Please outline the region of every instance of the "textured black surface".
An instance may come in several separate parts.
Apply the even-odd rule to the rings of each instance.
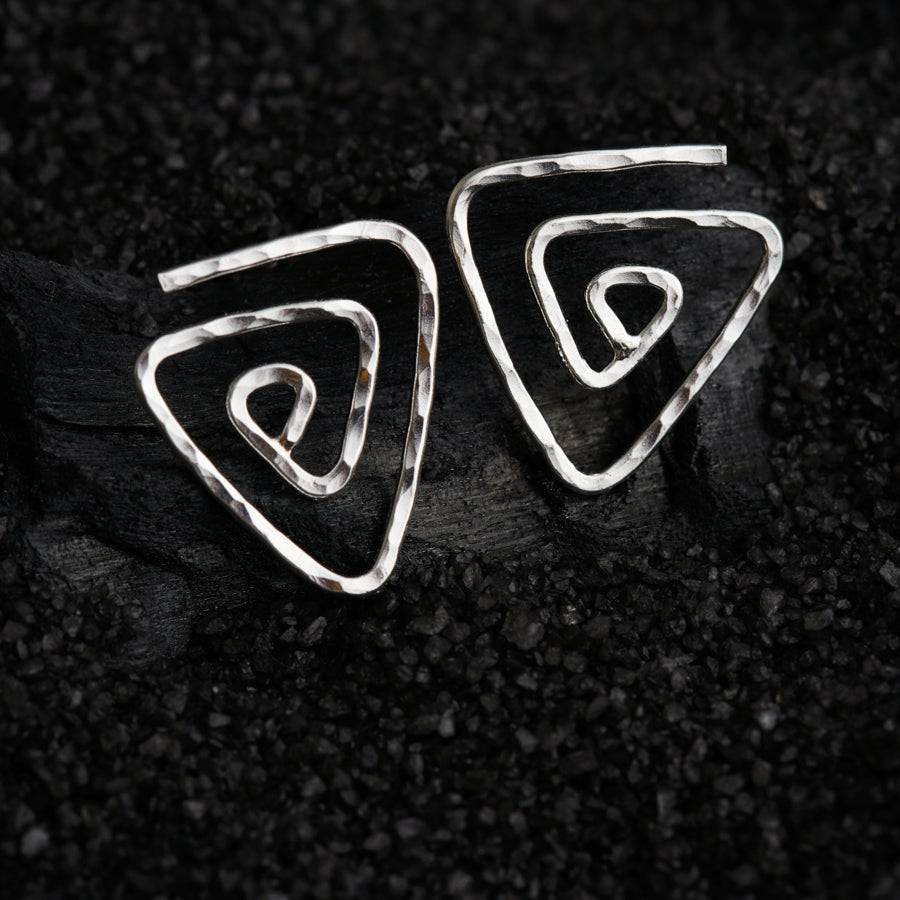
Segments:
[[[891,4],[813,5],[765,19],[758,3],[714,8],[663,4],[460,4],[288,4],[146,4],[3,4],[0,81],[0,383],[6,404],[0,626],[0,875],[9,896],[457,896],[892,897],[897,895],[900,596],[897,324],[898,50]],[[524,440],[481,350],[440,230],[444,204],[456,179],[477,164],[513,156],[582,148],[717,140],[728,144],[732,167],[684,187],[623,182],[567,188],[578,208],[655,205],[661,197],[762,210],[783,228],[788,259],[769,311],[655,460],[610,496],[588,501],[557,489]],[[386,410],[403,409],[404,276],[387,257],[260,273],[176,299],[160,297],[150,273],[192,257],[283,233],[365,216],[392,216],[420,232],[438,262],[446,314],[437,408],[420,506],[396,581],[374,600],[341,603],[301,588],[265,557],[176,464],[122,376],[127,359],[159,330],[294,288],[291,271],[330,291],[338,274],[399,328],[395,363],[386,359]],[[481,227],[520,353],[546,353],[546,335],[520,314],[520,211],[541,219],[560,198],[494,199]],[[731,246],[671,247],[712,311],[722,268],[739,280]],[[535,383],[574,443],[616,449],[600,421],[585,435],[567,421],[569,387],[540,364]],[[677,374],[693,330],[662,350],[645,380],[653,397]],[[387,490],[393,423],[384,424],[363,498]],[[576,297],[597,247],[558,262]],[[629,394],[606,410],[632,425],[641,408]],[[323,532],[319,539],[339,557],[363,552]],[[175,495],[154,497],[151,476],[162,474]],[[452,361],[475,379],[467,394]],[[215,438],[211,405],[199,421]]]

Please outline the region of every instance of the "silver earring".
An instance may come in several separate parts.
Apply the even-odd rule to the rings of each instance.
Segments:
[[[661,165],[726,165],[725,146],[701,145],[576,152],[557,156],[527,158],[490,165],[468,174],[456,186],[448,203],[447,224],[451,248],[472,303],[486,343],[506,387],[527,428],[557,476],[571,488],[589,495],[607,490],[631,474],[658,445],[741,336],[764,299],[781,266],[783,252],[780,232],[768,218],[748,212],[723,210],[659,210],[554,217],[535,228],[526,245],[526,265],[533,290],[564,363],[577,381],[591,389],[607,388],[628,374],[672,325],[682,305],[683,293],[679,279],[665,270],[639,266],[619,266],[600,273],[587,285],[587,306],[614,350],[614,360],[602,370],[593,369],[579,351],[546,273],[543,257],[550,242],[564,235],[657,229],[729,228],[750,230],[761,238],[764,250],[761,265],[721,331],[656,417],[623,455],[601,472],[581,472],[563,450],[514,365],[496,319],[473,254],[468,225],[469,208],[476,193],[489,186],[568,173],[598,173]],[[642,283],[657,286],[665,296],[660,310],[638,336],[630,334],[604,299],[608,288],[621,283]]]
[[[303,370],[288,364],[263,365],[244,373],[233,382],[227,394],[227,414],[240,434],[291,486],[307,497],[320,499],[338,493],[351,480],[364,448],[379,361],[379,333],[374,317],[365,307],[351,300],[335,299],[290,303],[256,311],[228,315],[160,337],[139,356],[135,369],[138,385],[149,408],[171,442],[216,498],[310,582],[329,591],[358,595],[381,588],[395,566],[414,505],[433,397],[438,326],[438,295],[436,271],[427,249],[408,229],[389,221],[365,220],[298,234],[186,265],[158,275],[163,291],[175,291],[214,278],[279,260],[362,241],[385,241],[401,249],[416,273],[418,288],[418,333],[411,408],[398,483],[385,533],[372,569],[359,576],[344,576],[323,565],[275,526],[219,470],[190,437],[160,394],[156,374],[162,361],[213,341],[298,322],[340,318],[354,324],[359,336],[359,364],[340,457],[333,469],[324,476],[314,476],[293,461],[292,452],[299,442],[316,403],[315,385]],[[293,387],[296,401],[280,435],[276,439],[265,433],[249,413],[247,400],[257,389],[279,382]]]

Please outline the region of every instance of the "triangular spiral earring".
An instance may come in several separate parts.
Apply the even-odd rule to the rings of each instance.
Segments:
[[[564,235],[647,230],[712,228],[745,229],[759,236],[763,246],[763,258],[753,278],[715,339],[652,421],[626,452],[601,472],[582,472],[564,451],[513,363],[476,263],[467,219],[474,196],[489,186],[570,173],[618,172],[641,167],[668,165],[717,166],[726,164],[726,148],[716,144],[576,152],[557,156],[535,157],[492,164],[467,174],[456,186],[448,203],[447,224],[451,248],[472,303],[488,349],[523,422],[557,476],[572,489],[591,495],[611,488],[632,473],[658,445],[736,343],[762,303],[781,266],[783,252],[781,234],[770,220],[754,213],[724,210],[657,210],[556,217],[537,226],[527,242],[525,263],[535,296],[565,364],[575,379],[590,389],[606,389],[630,372],[674,322],[684,300],[681,284],[673,274],[653,267],[618,266],[600,273],[587,285],[587,305],[613,348],[614,360],[602,370],[593,369],[580,353],[543,265],[548,244]],[[660,311],[638,335],[629,334],[604,298],[608,288],[620,283],[650,283],[665,294]]]
[[[352,300],[334,299],[290,303],[251,312],[228,315],[160,337],[141,354],[135,368],[137,382],[149,408],[171,442],[215,497],[288,563],[312,583],[329,591],[362,595],[381,588],[395,566],[415,501],[433,397],[438,329],[438,295],[436,270],[425,246],[407,228],[387,221],[363,220],[294,235],[182,266],[159,275],[162,290],[175,291],[214,278],[279,260],[362,241],[384,241],[400,249],[415,271],[418,290],[418,331],[410,413],[399,477],[385,533],[371,569],[359,576],[345,576],[326,567],[275,526],[241,491],[230,482],[190,437],[164,400],[157,382],[157,369],[168,358],[220,339],[310,320],[341,319],[354,324],[359,336],[359,364],[339,461],[325,476],[314,476],[295,463],[290,454],[301,438],[316,403],[315,384],[301,368],[281,363],[259,366],[239,376],[229,387],[227,413],[240,434],[292,487],[309,498],[324,498],[341,490],[351,479],[364,447],[377,374],[380,342],[376,320],[366,308]],[[253,392],[272,383],[285,383],[295,390],[295,403],[280,435],[276,439],[265,433],[249,412],[247,402]]]

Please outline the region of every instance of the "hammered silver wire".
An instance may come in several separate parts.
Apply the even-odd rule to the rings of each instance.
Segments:
[[[542,254],[539,260],[535,259],[529,271],[545,320],[553,333],[561,356],[575,378],[589,388],[600,389],[609,387],[629,374],[673,324],[683,304],[683,288],[676,276],[665,270],[654,267],[629,265],[608,268],[592,278],[585,291],[586,304],[613,350],[614,358],[601,370],[595,370],[582,355],[571,333],[551,284],[544,271]],[[663,293],[663,301],[658,311],[637,336],[629,333],[607,300],[606,295],[611,286],[626,285],[653,285]]]
[[[323,475],[314,475],[294,461],[291,455],[301,439],[316,404],[316,387],[310,376],[298,367],[280,363],[260,366],[243,373],[229,387],[226,404],[229,417],[237,430],[258,453],[295,489],[315,500],[331,496],[342,490],[351,479],[359,462],[365,442],[375,387],[380,349],[380,339],[375,319],[365,307],[351,300],[324,300],[296,306],[295,323],[307,318],[313,320],[331,317],[350,321],[355,326],[359,341],[359,362],[340,455],[333,468]],[[249,397],[258,390],[275,383],[289,384],[295,391],[295,403],[281,434],[276,440],[266,434],[251,415],[248,406]]]
[[[179,290],[206,280],[283,259],[360,241],[379,240],[400,248],[416,273],[418,293],[418,332],[410,414],[398,481],[384,536],[372,568],[358,576],[343,575],[322,564],[280,530],[223,475],[186,432],[161,395],[155,375],[164,360],[196,347],[219,339],[286,324],[311,315],[350,318],[358,314],[359,304],[345,300],[314,301],[282,305],[259,311],[229,315],[158,338],[138,358],[135,369],[138,385],[148,406],[169,439],[215,497],[297,571],[315,585],[330,591],[360,596],[381,588],[395,567],[415,501],[433,398],[439,314],[436,270],[425,246],[407,229],[393,222],[364,220],[295,235],[182,266],[159,275],[164,291]]]
[[[565,234],[694,227],[747,228],[760,236],[764,246],[763,259],[753,279],[715,339],[659,413],[622,456],[601,472],[586,473],[577,468],[562,448],[511,359],[474,257],[468,226],[469,209],[476,194],[487,186],[566,173],[614,172],[659,165],[713,166],[726,164],[726,148],[717,144],[579,152],[509,161],[483,167],[465,176],[455,187],[447,207],[447,226],[452,250],[487,345],[505,385],[526,426],[556,475],[573,489],[590,495],[605,491],[622,481],[644,462],[694,398],[743,333],[781,268],[783,252],[781,234],[770,220],[751,213],[722,210],[697,211],[683,210],[631,212],[555,218],[538,226],[529,239],[526,251],[526,267],[533,287],[564,361],[583,384],[603,388],[603,375],[577,361],[583,358],[571,337],[543,267],[543,253],[550,241]]]

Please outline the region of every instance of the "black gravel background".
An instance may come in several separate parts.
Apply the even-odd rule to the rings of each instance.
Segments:
[[[725,541],[717,531],[590,558],[548,536],[547,548],[499,566],[468,557],[410,574],[371,603],[326,604],[310,626],[291,599],[225,610],[198,625],[184,654],[136,668],[116,654],[137,611],[122,597],[79,598],[6,559],[0,571],[0,892],[5,897],[107,896],[384,897],[899,897],[900,619],[897,228],[900,71],[893,3],[814,4],[767,15],[761,4],[463,3],[126,3],[1,1],[0,19],[0,244],[88,270],[119,269],[144,278],[175,260],[345,218],[396,215],[410,204],[442,206],[455,180],[476,165],[508,157],[589,147],[718,140],[761,177],[788,245],[781,292],[769,319],[777,343],[767,368],[771,475],[765,508],[745,535]]]

